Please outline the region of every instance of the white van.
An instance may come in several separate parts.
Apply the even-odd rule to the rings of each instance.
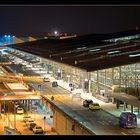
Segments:
[[[24,112],[23,108],[21,107],[17,107],[17,114],[23,114]]]

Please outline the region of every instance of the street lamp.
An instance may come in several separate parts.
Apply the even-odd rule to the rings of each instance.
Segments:
[[[16,111],[15,100],[14,103],[14,129],[16,129]]]
[[[44,116],[43,120],[44,118],[44,133],[45,131],[45,124],[46,116]]]

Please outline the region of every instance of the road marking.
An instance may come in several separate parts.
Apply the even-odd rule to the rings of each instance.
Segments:
[[[122,132],[120,132],[124,135],[128,135],[126,133]]]

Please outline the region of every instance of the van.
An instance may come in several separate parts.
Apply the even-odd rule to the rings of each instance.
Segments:
[[[122,112],[119,118],[119,126],[123,128],[136,128],[137,126],[137,119],[136,115],[130,112]]]
[[[23,108],[21,107],[17,107],[17,114],[23,114],[24,112]]]

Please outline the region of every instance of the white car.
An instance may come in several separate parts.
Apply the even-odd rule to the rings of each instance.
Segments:
[[[17,109],[17,114],[23,114],[24,113],[24,109],[22,107],[18,106]]]
[[[45,82],[50,82],[50,79],[46,77],[42,80]]]
[[[33,133],[37,134],[38,133],[43,134],[43,130],[41,126],[36,126],[32,129]]]

